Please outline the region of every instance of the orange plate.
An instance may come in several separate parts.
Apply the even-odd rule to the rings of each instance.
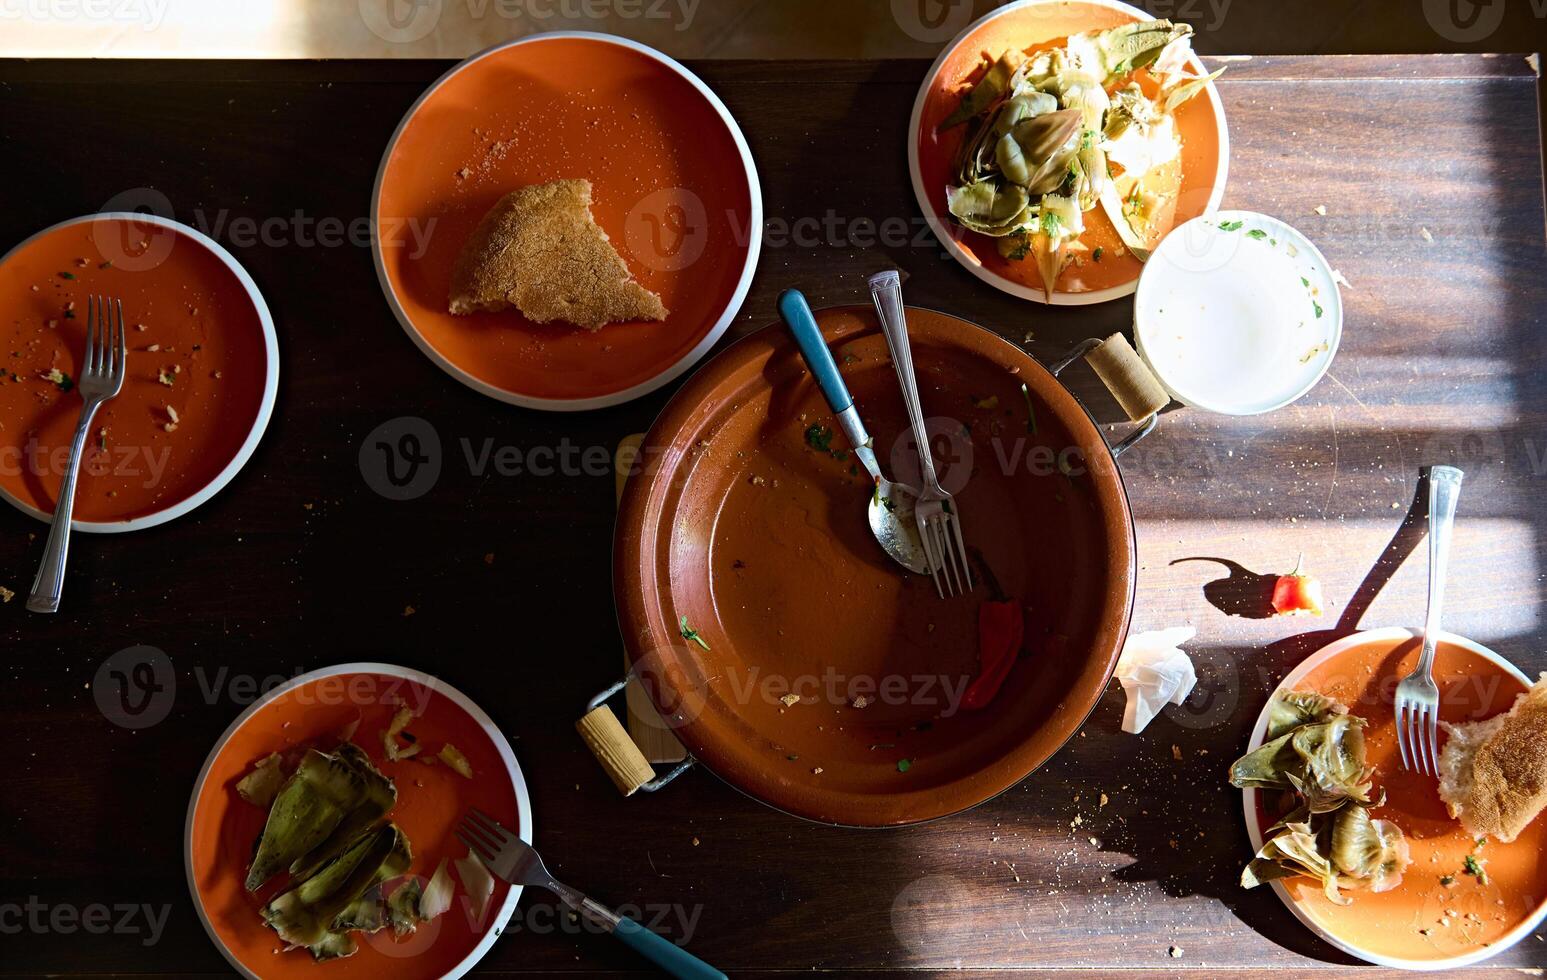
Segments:
[[[1326,899],[1318,885],[1297,879],[1274,883],[1275,890],[1302,921],[1332,944],[1371,963],[1400,968],[1436,969],[1466,966],[1497,954],[1531,933],[1547,914],[1547,821],[1537,820],[1509,845],[1490,840],[1480,853],[1490,882],[1485,885],[1462,871],[1465,858],[1474,851],[1474,842],[1448,813],[1437,793],[1435,780],[1402,769],[1393,720],[1395,682],[1415,668],[1421,644],[1419,632],[1397,628],[1368,631],[1337,641],[1307,659],[1281,683],[1278,690],[1312,690],[1340,700],[1367,721],[1368,759],[1376,769],[1375,791],[1385,790],[1389,798],[1374,815],[1397,822],[1409,841],[1414,861],[1398,888],[1378,894],[1354,890],[1352,906],[1338,907]],[[1481,720],[1507,710],[1529,684],[1523,674],[1496,654],[1468,640],[1447,633],[1438,646],[1435,675],[1441,690],[1441,720],[1452,722]],[[1246,790],[1247,826],[1255,849],[1262,846],[1262,830],[1277,821],[1275,794]],[[1266,709],[1253,734],[1251,748],[1261,746],[1266,728]],[[1441,924],[1448,909],[1460,914],[1447,926]],[[1449,888],[1440,883],[1447,874],[1455,879]]]
[[[942,453],[941,481],[961,506],[963,534],[1007,593],[1025,606],[1027,648],[986,710],[962,708],[961,690],[978,673],[978,606],[992,588],[942,600],[927,576],[906,572],[885,555],[870,533],[866,514],[873,487],[857,464],[787,330],[774,326],[738,342],[696,373],[662,412],[639,451],[646,470],[626,483],[614,542],[615,590],[625,647],[658,709],[695,758],[738,788],[786,812],[822,822],[870,826],[907,824],[965,810],[1017,784],[1075,734],[1107,685],[1127,628],[1134,587],[1135,555],[1128,505],[1117,469],[1097,427],[1068,390],[1024,351],[983,328],[946,314],[910,307],[908,323],[922,404]],[[816,316],[889,476],[917,486],[917,459],[886,343],[869,308],[821,310]],[[835,430],[826,452],[812,446],[805,432],[815,423]],[[682,638],[682,619],[699,631],[707,649]],[[1027,398],[1035,407],[1035,431],[1028,425]]]
[[[373,209],[377,223],[373,247],[380,282],[400,322],[418,346],[448,373],[485,394],[519,405],[552,410],[581,410],[617,404],[651,391],[686,371],[728,327],[746,294],[759,250],[762,207],[756,172],[741,132],[719,99],[682,65],[637,42],[596,34],[547,34],[496,47],[451,69],[411,108],[389,144],[378,174]],[[482,215],[505,194],[523,185],[581,177],[593,183],[593,214],[641,284],[660,294],[670,314],[663,323],[611,323],[595,333],[564,323],[532,324],[513,311],[457,317],[447,312],[453,261]]]
[[[967,128],[961,125],[937,134],[937,126],[956,108],[964,91],[980,76],[986,63],[1013,47],[1025,50],[1043,47],[1070,35],[1155,18],[1141,9],[1113,0],[1026,0],[996,9],[967,28],[936,60],[916,98],[909,133],[909,163],[915,194],[923,212],[953,257],[981,280],[1014,295],[1044,303],[1041,277],[1034,261],[1010,261],[999,256],[992,238],[965,230],[951,220],[946,207],[946,187],[953,162]],[[1227,178],[1229,144],[1222,103],[1212,83],[1203,94],[1177,111],[1177,122],[1182,139],[1182,178],[1174,225],[1218,208]],[[1109,257],[1065,274],[1060,281],[1067,287],[1053,294],[1054,305],[1084,305],[1131,295],[1144,265],[1125,251],[1118,255],[1120,240],[1100,209],[1087,215],[1088,231],[1081,239],[1093,248],[1101,244]],[[1190,68],[1202,75],[1204,65],[1194,56]]]
[[[0,321],[5,359],[0,365],[0,495],[44,521],[52,515],[82,406],[81,396],[43,378],[53,367],[77,380],[85,347],[88,295],[112,296],[122,302],[126,331],[128,376],[119,395],[101,407],[90,430],[77,488],[73,527],[80,530],[118,531],[150,526],[177,517],[213,496],[249,458],[271,415],[277,390],[277,346],[272,320],[252,280],[221,246],[191,228],[151,215],[107,214],[73,219],[40,232],[0,259]]]
[[[482,922],[474,922],[458,878],[452,908],[399,942],[388,929],[360,939],[357,954],[319,967],[306,950],[287,951],[260,917],[261,901],[245,890],[243,878],[267,814],[239,798],[234,786],[260,759],[313,741],[331,749],[344,726],[361,719],[354,740],[397,785],[398,801],[389,816],[406,833],[414,854],[409,874],[428,879],[443,858],[456,859],[468,852],[454,837],[454,827],[469,808],[478,807],[532,842],[532,815],[524,779],[506,740],[488,716],[461,693],[429,675],[386,664],[359,663],[336,666],[302,675],[274,690],[244,711],[217,743],[200,774],[190,802],[185,835],[185,859],[189,886],[205,928],[230,963],[248,978],[314,978],[320,968],[336,980],[460,976],[490,948],[515,908],[520,889],[498,882]],[[380,736],[401,702],[422,714],[410,728],[431,749],[450,741],[468,758],[476,777],[469,781],[443,764],[430,765],[411,759],[392,763],[383,758]],[[271,884],[257,894],[266,901],[279,887]]]

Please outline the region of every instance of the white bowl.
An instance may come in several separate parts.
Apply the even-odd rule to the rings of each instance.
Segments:
[[[1333,271],[1320,251],[1302,234],[1279,219],[1248,211],[1222,211],[1186,222],[1167,235],[1144,268],[1139,281],[1133,320],[1138,350],[1172,397],[1185,404],[1225,415],[1253,415],[1282,408],[1306,394],[1327,371],[1341,342],[1343,307]]]

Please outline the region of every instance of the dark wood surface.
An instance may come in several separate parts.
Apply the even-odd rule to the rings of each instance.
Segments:
[[[509,735],[533,791],[537,842],[558,874],[614,903],[653,903],[698,913],[691,948],[732,974],[1084,967],[1273,969],[1293,977],[1353,963],[1306,932],[1267,890],[1244,894],[1235,882],[1248,849],[1239,800],[1222,776],[1276,679],[1330,637],[1358,627],[1419,622],[1425,571],[1411,509],[1420,464],[1453,461],[1468,471],[1453,559],[1447,623],[1534,672],[1547,668],[1547,353],[1547,273],[1535,74],[1522,56],[1239,59],[1221,82],[1234,146],[1226,205],[1274,212],[1302,228],[1350,280],[1343,348],[1325,381],[1290,410],[1242,420],[1176,410],[1121,466],[1137,520],[1141,567],[1134,627],[1196,626],[1200,692],[1139,739],[1118,732],[1123,697],[1115,684],[1068,749],[1010,793],[967,814],[914,829],[871,833],[809,825],[762,807],[698,770],[657,795],[619,799],[570,727],[586,699],[619,670],[609,562],[614,505],[611,476],[474,477],[457,443],[607,446],[647,426],[672,389],[595,414],[550,416],[504,406],[460,386],[418,353],[389,315],[365,247],[232,247],[265,292],[279,326],[282,364],[278,410],[254,458],[223,494],[185,520],[138,534],[77,540],[63,614],[47,619],[1,605],[0,902],[143,904],[170,910],[163,935],[0,931],[0,973],[225,973],[189,904],[180,854],[187,794],[210,745],[251,696],[236,686],[347,660],[382,659],[428,670],[477,697]],[[176,63],[0,62],[0,245],[150,186],[167,195],[179,220],[364,217],[380,152],[401,114],[443,63]],[[839,233],[809,247],[767,247],[733,336],[769,323],[778,291],[798,285],[819,305],[860,301],[866,274],[892,264],[910,274],[909,300],[977,319],[1049,360],[1082,338],[1126,327],[1131,303],[1055,312],[987,290],[933,245],[859,248],[842,235],[860,219],[918,221],[903,157],[906,118],[925,63],[696,64],[741,121],[760,169],[770,222],[832,216]],[[444,473],[426,497],[395,504],[368,488],[355,461],[362,438],[381,422],[413,414],[432,421],[447,448]],[[102,660],[133,643],[157,646],[177,665],[176,703],[162,723],[133,732],[103,718],[89,686]],[[480,968],[492,972],[626,972],[641,964],[606,939],[528,928],[502,938]],[[1255,574],[1284,571],[1303,550],[1333,606],[1322,622],[1258,619]],[[24,594],[41,550],[43,526],[0,510],[0,583]],[[1119,413],[1085,367],[1068,381],[1103,422]],[[1540,935],[1496,960],[1498,967],[1547,966]]]

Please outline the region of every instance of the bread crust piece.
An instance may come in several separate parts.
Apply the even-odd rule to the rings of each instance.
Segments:
[[[561,320],[595,331],[607,323],[634,320],[663,320],[668,313],[659,296],[634,281],[627,266],[590,214],[591,186],[589,180],[575,179],[525,186],[506,195],[485,215],[459,255],[453,270],[449,310],[458,315],[516,309],[537,324]]]
[[[1520,696],[1507,714],[1483,721],[1445,726],[1450,736],[1440,762],[1441,775],[1440,792],[1450,811],[1470,834],[1480,837],[1487,835],[1506,843],[1515,839],[1547,806],[1547,673],[1526,693]]]

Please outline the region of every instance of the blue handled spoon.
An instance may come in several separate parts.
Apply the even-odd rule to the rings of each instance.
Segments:
[[[929,567],[914,518],[914,508],[919,495],[918,490],[887,480],[881,473],[870,438],[805,297],[798,290],[790,289],[781,294],[778,303],[780,313],[854,452],[873,480],[874,488],[868,504],[868,523],[883,551],[904,568],[919,574],[927,574]]]

